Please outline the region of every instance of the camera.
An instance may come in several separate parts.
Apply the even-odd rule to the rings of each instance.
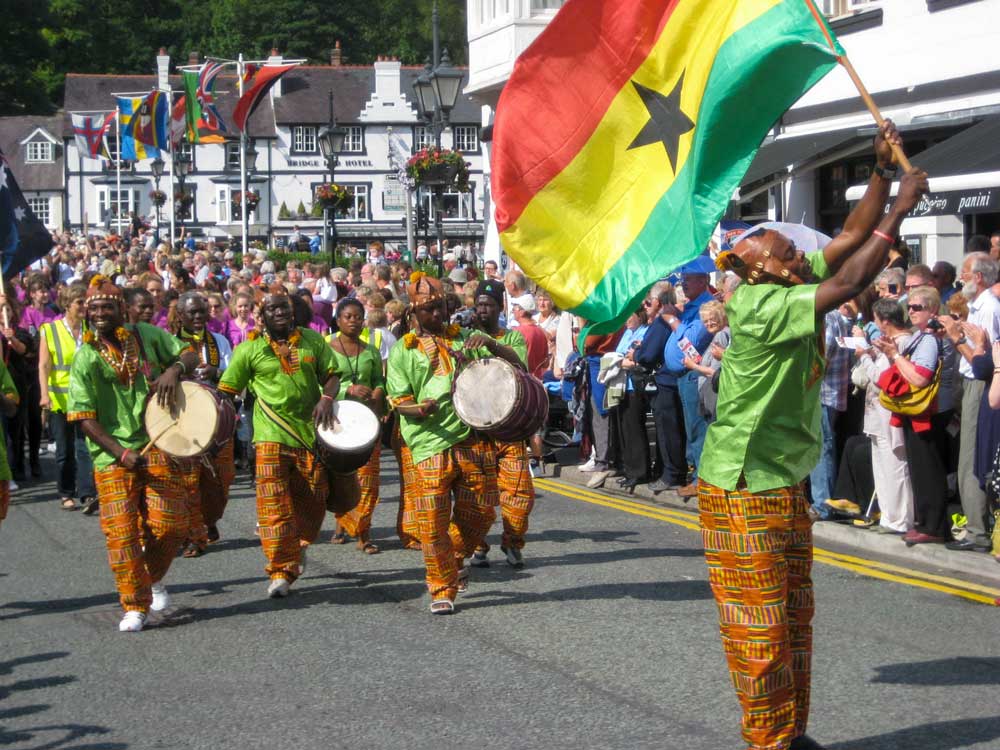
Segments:
[[[927,328],[928,328],[934,331],[938,331],[943,330],[944,326],[936,319],[931,319],[927,324]]]
[[[464,328],[471,328],[475,327],[476,319],[475,311],[470,309],[465,310],[459,310],[452,316],[451,321],[452,324],[456,324]]]

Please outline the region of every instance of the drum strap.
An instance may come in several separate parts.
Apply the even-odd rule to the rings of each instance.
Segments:
[[[311,452],[314,450],[314,446],[309,445],[296,431],[289,423],[285,420],[271,407],[258,396],[256,402],[261,408],[264,413],[283,431],[299,443],[303,447]]]

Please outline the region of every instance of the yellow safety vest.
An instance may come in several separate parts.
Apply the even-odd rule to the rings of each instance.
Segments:
[[[62,319],[44,324],[40,328],[45,332],[45,340],[50,356],[51,366],[48,378],[48,392],[51,405],[51,411],[56,412],[66,413],[68,404],[68,396],[70,381],[70,371],[77,347],[77,342]]]

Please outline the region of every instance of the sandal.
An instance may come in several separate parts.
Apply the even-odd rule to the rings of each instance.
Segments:
[[[74,499],[69,497],[64,497],[61,501],[60,508],[65,511],[76,511],[79,507]]]
[[[182,556],[186,558],[193,558],[202,556],[204,554],[204,550],[194,542],[189,542],[183,547]]]
[[[454,602],[450,599],[440,599],[431,602],[430,609],[432,615],[449,615],[454,613],[455,609]]]
[[[469,586],[469,570],[467,567],[463,567],[458,573],[456,589],[458,593],[463,593],[467,591]]]
[[[336,531],[332,536],[330,541],[332,544],[336,544],[340,545],[345,544],[349,541],[348,536],[346,532],[340,531]]]
[[[359,550],[368,555],[374,555],[379,553],[380,551],[379,547],[371,541],[363,540],[358,540],[357,546]]]
[[[85,499],[82,511],[83,515],[92,515],[99,511],[100,506],[98,497],[90,497]]]

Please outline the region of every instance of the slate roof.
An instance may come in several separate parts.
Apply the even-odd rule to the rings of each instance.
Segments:
[[[41,116],[0,117],[0,146],[22,191],[62,190],[63,186],[63,171],[62,118],[58,116],[47,117]],[[59,142],[53,147],[53,163],[26,163],[27,148],[19,143],[41,127]]]

